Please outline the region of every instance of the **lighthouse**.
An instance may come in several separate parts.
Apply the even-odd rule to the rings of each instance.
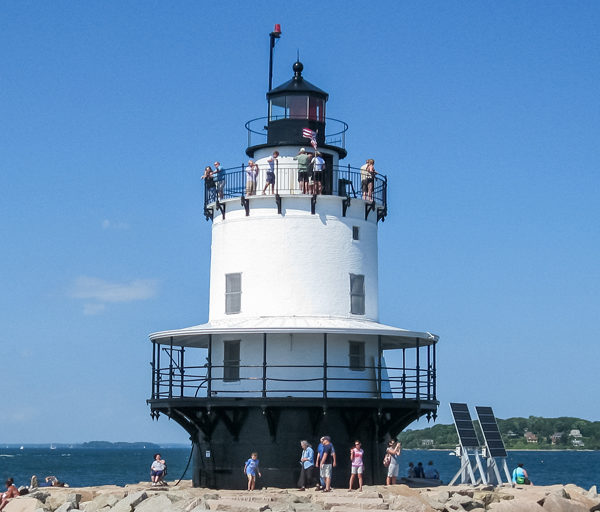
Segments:
[[[394,187],[394,175],[367,173],[362,157],[355,166],[341,163],[347,156],[345,138],[347,123],[327,117],[328,94],[305,79],[303,63],[294,62],[290,80],[266,92],[268,116],[247,121],[249,163],[222,169],[204,184],[204,213],[211,227],[210,298],[208,323],[152,334],[152,393],[148,401],[153,418],[166,415],[188,431],[193,447],[193,486],[240,489],[247,485],[240,469],[251,452],[258,452],[263,476],[258,485],[294,487],[299,476],[300,440],[308,440],[316,449],[320,436],[330,435],[338,455],[332,485],[346,485],[350,469],[348,451],[356,438],[361,441],[365,452],[365,484],[384,483],[386,470],[381,463],[387,442],[420,416],[435,417],[438,404],[436,396],[436,335],[379,323],[378,306],[378,231],[388,212],[388,186]]]

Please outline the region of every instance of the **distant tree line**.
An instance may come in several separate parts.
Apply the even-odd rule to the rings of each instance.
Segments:
[[[527,418],[520,417],[505,419],[498,419],[498,426],[504,442],[507,449],[579,449],[596,450],[600,449],[600,422],[594,422],[572,417],[546,418],[531,416]],[[459,444],[454,424],[446,425],[439,424],[422,430],[407,430],[398,436],[404,448],[425,449],[453,449]],[[474,426],[482,446],[484,443],[478,421],[474,420]]]
[[[146,442],[119,442],[97,441],[89,441],[76,446],[83,448],[94,449],[149,449],[156,450],[160,448],[157,444]]]

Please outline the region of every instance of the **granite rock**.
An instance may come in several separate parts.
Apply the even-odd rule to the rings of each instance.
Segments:
[[[493,503],[486,509],[495,512],[537,512],[535,511],[543,512],[544,509],[537,503],[534,501],[522,500],[504,500],[499,502]]]
[[[544,500],[543,506],[543,510],[547,512],[588,512],[589,508],[584,506],[583,504],[577,502],[570,499],[563,498],[556,494],[552,494]]]
[[[47,510],[42,502],[35,498],[31,498],[27,496],[11,499],[3,510],[3,512],[34,512],[39,509]]]
[[[239,500],[230,499],[224,498],[226,499],[206,500],[207,505],[209,506],[209,510],[213,511],[240,512],[261,512],[270,509],[269,505],[264,503],[248,501],[247,502]]]
[[[97,510],[100,510],[105,507],[113,507],[120,499],[115,496],[108,493],[103,493],[93,499],[93,502],[97,504]]]
[[[111,509],[115,512],[132,512],[141,502],[147,498],[147,494],[146,491],[138,491],[127,495],[126,497],[118,501]]]
[[[77,509],[76,508],[71,501],[67,501],[58,507],[55,511],[56,512],[68,512],[72,510]]]
[[[144,500],[135,508],[136,512],[162,512],[171,510],[175,510],[173,503],[168,496],[159,494],[150,497]]]
[[[50,493],[37,490],[28,495],[28,497],[37,499],[43,503],[45,503],[47,498],[50,496]]]
[[[435,512],[436,509],[425,503],[420,497],[414,496],[397,496],[389,505],[389,510],[398,510],[406,512]]]
[[[98,503],[97,503],[93,501],[84,501],[79,503],[79,510],[81,510],[85,512],[97,512],[99,508]]]

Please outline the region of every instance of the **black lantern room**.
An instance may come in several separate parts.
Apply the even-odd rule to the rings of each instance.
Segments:
[[[290,146],[305,146],[309,141],[301,135],[304,128],[308,128],[316,132],[317,146],[331,149],[337,152],[340,158],[344,158],[347,154],[345,149],[333,143],[328,144],[326,133],[326,104],[329,94],[309,82],[302,77],[303,64],[298,61],[293,64],[294,75],[292,79],[266,93],[268,108],[267,125],[263,128],[267,129],[267,143],[255,146],[250,144],[246,152],[250,156],[254,156],[254,152],[261,147],[292,145]],[[345,127],[340,133],[344,133],[347,126],[344,122]]]

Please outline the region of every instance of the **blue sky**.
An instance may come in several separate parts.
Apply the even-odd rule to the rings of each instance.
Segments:
[[[275,50],[274,85],[287,80],[298,49],[307,79],[330,93],[327,115],[349,122],[347,162],[356,165],[370,155],[389,178],[389,217],[380,227],[380,320],[404,328],[436,332],[441,338],[438,352],[440,420],[449,423],[448,401],[493,406],[498,417],[572,415],[598,421],[597,383],[600,291],[599,175],[600,93],[600,5],[596,2],[327,2],[320,5],[276,2],[48,2],[4,1],[0,10],[1,85],[0,90],[0,257],[1,381],[4,392],[0,442],[74,442],[94,439],[186,442],[187,437],[173,421],[151,422],[145,401],[150,392],[148,332],[198,324],[207,320],[210,225],[202,216],[201,168],[217,159],[229,167],[245,160],[245,121],[266,114],[268,34],[278,22],[284,33]]]

